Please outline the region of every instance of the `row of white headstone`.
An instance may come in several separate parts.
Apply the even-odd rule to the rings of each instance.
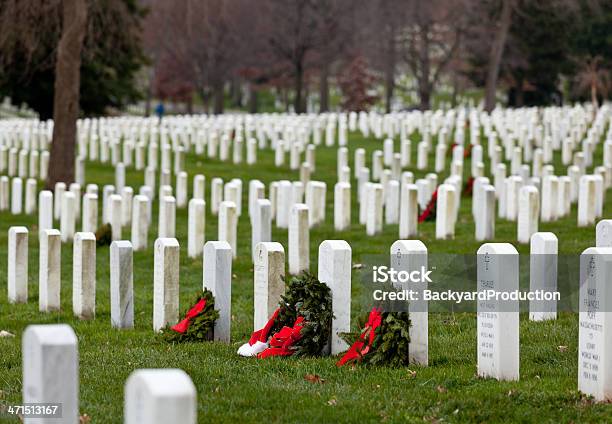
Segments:
[[[611,306],[609,281],[612,270],[612,247],[586,248],[581,257],[580,286],[580,303],[588,306],[587,310],[580,310],[579,328],[578,389],[598,400],[612,400],[612,370],[607,365],[612,358],[612,322],[606,309]],[[62,423],[77,423],[79,418],[78,381],[78,352],[76,335],[68,325],[35,325],[27,328],[23,337],[23,383],[24,403],[62,403]],[[181,370],[136,370],[126,382],[125,409],[125,422],[138,423],[195,422],[197,414],[195,388],[189,377]],[[504,380],[519,380],[519,322],[518,301],[503,301],[517,304],[502,306],[500,301],[478,301],[478,341],[477,358],[479,375]],[[492,290],[506,292],[518,290],[518,251],[509,243],[486,243],[478,251],[478,290]],[[334,313],[338,315],[337,304],[349,305],[345,313],[334,318],[333,332],[340,326],[350,327],[350,248],[344,241],[327,241],[320,246],[324,252],[333,254],[319,273],[319,278],[325,281],[336,280],[337,286],[332,286]],[[284,254],[279,243],[261,243],[257,249],[261,260],[255,271],[255,305],[262,305],[268,312],[275,307],[270,299],[278,297],[283,290]],[[421,241],[404,240],[395,242],[391,248],[391,265],[397,270],[409,270],[427,266],[427,250]],[[428,328],[426,306],[411,304],[418,312],[411,312],[412,319],[410,354],[415,362],[428,365]],[[229,247],[222,242],[218,247],[225,251],[225,265],[231,267]],[[541,242],[550,248],[555,241],[544,233]],[[332,337],[332,354],[341,352],[345,347],[334,342]],[[255,324],[266,319],[256,309]],[[411,282],[413,290],[422,290],[427,287]],[[348,298],[344,296],[348,284]],[[160,243],[170,247],[173,243]],[[61,379],[62,385],[55,384]]]
[[[180,247],[176,238],[157,238],[154,248],[154,285],[153,330],[158,331],[177,322],[179,317],[179,267]],[[220,312],[220,316],[215,325],[215,340],[230,342],[232,246],[225,241],[208,241],[203,246],[203,288],[209,289],[215,297],[215,303]],[[337,308],[334,328],[338,328],[332,342],[337,346],[343,345],[338,333],[347,331],[350,314],[350,281],[351,259],[350,246],[344,241],[324,241],[319,248],[319,278],[331,286],[336,305],[344,305],[348,300],[348,307]],[[110,251],[111,325],[117,328],[132,328],[134,324],[133,299],[133,246],[128,240],[112,241]],[[77,232],[73,242],[73,267],[72,302],[74,315],[81,319],[91,319],[95,317],[96,303],[96,242],[94,234],[89,232]],[[54,229],[45,229],[40,233],[39,262],[39,310],[45,312],[60,310],[61,273],[61,237],[59,231]],[[9,231],[8,254],[8,298],[10,303],[25,303],[28,299],[28,230],[24,227],[11,227]],[[255,264],[256,288],[262,275],[261,267],[267,268],[269,262],[267,250],[282,251],[284,277],[284,251],[280,244],[271,242],[259,242],[255,248]],[[308,266],[308,253],[301,241],[296,262],[306,270]],[[272,302],[277,303],[279,299],[273,290]],[[270,310],[256,312],[267,317]],[[337,352],[339,347],[332,347],[332,351]]]

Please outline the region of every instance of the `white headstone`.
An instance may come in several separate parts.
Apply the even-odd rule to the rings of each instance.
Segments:
[[[409,330],[410,339],[409,350],[410,361],[423,366],[428,366],[428,302],[424,298],[424,292],[428,287],[427,281],[408,281],[401,284],[397,289],[408,290],[412,290],[416,295],[417,300],[411,300],[408,305],[408,309],[411,326]],[[428,255],[426,246],[419,240],[398,240],[392,245],[390,250],[391,268],[398,272],[402,271],[411,272],[415,271],[424,272],[428,269]]]
[[[39,193],[39,217],[38,221],[39,233],[47,229],[53,229],[53,192],[46,190],[44,190]]]
[[[16,215],[21,214],[23,209],[23,183],[21,178],[16,177],[12,179],[11,188],[11,214]]]
[[[264,327],[268,320],[279,305],[280,297],[285,291],[285,255],[283,247],[280,243],[274,242],[261,242],[255,247],[254,262],[254,330],[258,330]]]
[[[205,240],[205,200],[194,198],[189,201],[188,214],[188,256],[191,258],[198,258],[202,253]]]
[[[61,271],[61,236],[59,231],[55,229],[45,229],[40,233],[39,242],[39,310],[42,312],[56,311],[60,309]]]
[[[177,323],[179,318],[179,265],[180,249],[178,241],[174,238],[159,238],[155,241],[154,248],[154,291],[153,314],[153,327],[154,331],[159,331],[168,325],[173,325]]]
[[[28,228],[21,226],[9,227],[8,238],[8,301],[11,303],[27,303],[28,297]]]
[[[300,203],[296,203],[291,209],[290,215],[288,236],[289,254],[289,273],[293,275],[299,274],[303,271],[309,271],[310,240],[309,233],[309,209],[307,205]]]
[[[351,259],[351,247],[345,240],[326,240],[319,245],[318,279],[330,287],[332,294],[332,304],[334,317],[332,321],[331,348],[331,354],[334,355],[341,353],[348,347],[345,341],[341,338],[340,334],[350,331],[351,291],[351,272],[352,268]]]
[[[219,241],[224,241],[228,242],[232,249],[233,257],[237,258],[237,232],[238,218],[235,203],[230,201],[224,201],[220,204],[218,224],[218,237]]]
[[[25,213],[29,215],[33,214],[36,210],[37,205],[36,201],[37,193],[37,181],[31,178],[26,181],[25,198]]]
[[[126,382],[125,389],[124,424],[165,424],[169,423],[196,424],[197,420],[197,398],[196,389],[191,379],[182,369],[138,369],[131,374]]]
[[[114,241],[122,239],[122,198],[119,194],[114,194],[110,196],[108,201],[110,206],[110,221],[112,233],[112,240]]]
[[[596,182],[594,176],[590,175],[584,175],[580,178],[578,204],[578,227],[583,227],[595,224],[596,212],[595,208],[596,204]]]
[[[436,239],[450,239],[454,238],[455,228],[455,219],[456,199],[457,195],[455,186],[451,184],[441,184],[438,188],[437,195],[436,218]]]
[[[599,221],[596,227],[596,247],[612,247],[612,220],[609,219]]]
[[[336,231],[343,231],[349,228],[351,223],[351,186],[349,183],[341,182],[335,185],[334,190],[334,227]]]
[[[115,328],[134,328],[133,282],[133,250],[130,241],[121,240],[112,242],[110,248],[110,275],[111,325]]]
[[[495,220],[496,216],[495,211],[495,188],[491,185],[487,184],[480,189],[481,193],[478,198],[479,202],[479,208],[477,211],[475,223],[475,237],[477,241],[481,241],[490,240],[495,238]]]
[[[517,239],[519,243],[529,243],[532,235],[538,231],[539,209],[539,193],[537,188],[530,185],[522,187],[519,192],[518,218],[517,229]]]
[[[95,232],[98,227],[98,194],[88,194],[90,193],[84,195],[83,200],[82,215],[82,232]]]
[[[91,319],[95,317],[96,281],[96,239],[94,234],[89,232],[77,232],[74,237],[73,246],[73,311],[74,315],[81,319]]]
[[[399,225],[399,235],[400,239],[405,239],[417,236],[418,232],[418,203],[417,199],[418,193],[417,185],[404,183],[401,189],[401,191]]]
[[[479,299],[477,303],[477,324],[478,344],[477,348],[478,366],[478,375],[485,377],[491,377],[500,380],[519,380],[519,315],[518,300],[504,300],[492,298],[492,299]],[[479,293],[491,290],[496,293],[513,292],[519,290],[519,256],[514,246],[508,243],[486,243],[479,248],[477,254],[477,288]]]
[[[538,232],[531,235],[530,250],[530,292],[540,291],[553,293],[557,291],[557,264],[558,240],[555,234],[550,232]],[[554,300],[535,300],[529,300],[530,320],[539,321],[550,319],[556,319],[557,313],[557,302]]]
[[[131,236],[131,242],[135,251],[140,251],[146,249],[148,244],[148,231],[149,223],[148,208],[151,200],[145,195],[138,195],[133,198]]]
[[[158,238],[171,238],[175,237],[176,225],[176,201],[174,197],[170,196],[163,196],[160,200],[160,204],[158,220]]]
[[[49,325],[31,325],[26,328],[23,334],[22,345],[23,393],[23,402],[27,404],[61,404],[61,418],[52,417],[44,418],[25,418],[24,423],[46,423],[79,424],[79,367],[77,338],[71,327],[65,324],[53,324]]]
[[[383,188],[381,184],[373,183],[366,186],[366,194],[367,198],[366,203],[366,232],[368,236],[371,236],[381,232],[383,228]]]
[[[580,259],[580,293],[578,363],[578,389],[585,394],[593,396],[597,401],[608,401],[612,400],[612,347],[612,288],[610,284],[610,280],[612,273],[612,248],[606,247],[590,247],[583,252]]]
[[[218,213],[220,203],[223,201],[223,180],[220,178],[213,178],[211,181],[211,213],[216,216]]]
[[[388,224],[397,224],[399,220],[400,187],[399,182],[395,180],[390,180],[387,185],[386,191],[385,208],[385,222]]]
[[[229,343],[231,331],[231,297],[232,255],[232,248],[226,241],[208,241],[204,246],[203,261],[204,265],[203,280],[203,288],[211,291],[215,299],[215,307],[219,312],[219,318],[216,320],[214,328],[214,340]]]

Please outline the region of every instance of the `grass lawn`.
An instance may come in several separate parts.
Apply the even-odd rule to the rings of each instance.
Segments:
[[[298,171],[275,167],[273,151],[258,151],[258,164],[254,166],[227,164],[189,154],[186,160],[190,191],[194,174],[205,173],[207,180],[206,198],[208,202],[212,177],[243,178],[243,212],[239,222],[238,257],[233,263],[232,300],[232,344],[214,343],[169,345],[152,332],[153,280],[153,243],[157,230],[157,198],[154,202],[154,221],[149,230],[149,250],[134,253],[135,330],[121,331],[110,328],[109,247],[97,248],[97,291],[96,320],[83,322],[72,317],[72,245],[62,245],[62,312],[47,314],[38,313],[38,265],[37,216],[0,214],[0,329],[16,334],[15,338],[0,338],[0,402],[21,403],[21,336],[26,326],[35,323],[69,323],[79,338],[80,370],[80,410],[96,423],[122,423],[124,383],[131,372],[138,368],[179,367],[189,374],[197,387],[199,422],[357,422],[391,421],[396,422],[612,422],[612,405],[594,403],[577,392],[577,370],[578,316],[565,312],[554,322],[530,323],[522,313],[520,328],[520,382],[500,382],[476,377],[476,314],[430,314],[430,366],[398,369],[372,367],[336,368],[336,358],[255,360],[237,357],[236,351],[253,330],[253,288],[250,226],[247,214],[248,180],[256,178],[266,183],[280,179],[299,180]],[[319,147],[316,152],[316,171],[311,178],[327,182],[326,223],[311,230],[311,271],[316,271],[318,246],[325,239],[345,239],[351,244],[354,264],[370,254],[387,254],[392,243],[398,238],[398,225],[386,225],[382,234],[368,238],[359,223],[355,181],[352,192],[352,227],[340,234],[333,231],[333,186],[336,181],[336,148]],[[25,225],[30,229],[29,274],[29,303],[25,306],[7,304],[7,230],[14,225]],[[420,238],[432,253],[475,253],[480,244],[474,240],[474,224],[471,214],[471,199],[463,197],[454,241],[435,241],[435,222],[420,224]],[[194,293],[202,288],[202,259],[187,258],[187,209],[179,209],[176,216],[177,236],[181,245],[180,293],[181,311],[185,310]],[[569,217],[552,223],[540,223],[540,231],[553,231],[559,236],[559,253],[578,254],[594,244],[595,228],[576,228],[576,204]],[[87,182],[99,184],[114,184],[114,167],[90,162],[86,167]],[[371,152],[383,144],[351,133],[349,162],[352,167],[354,148],[367,148],[367,166],[371,166]],[[516,223],[496,220],[496,242],[516,241]],[[207,207],[206,240],[217,239],[217,220]],[[129,169],[126,182],[137,190],[144,181],[144,172]],[[361,287],[355,274],[353,278],[353,318],[366,307],[355,302]],[[273,239],[287,247],[287,231],[273,228]],[[560,164],[559,152],[555,152],[555,173],[565,176],[565,168]],[[318,374],[325,382],[315,383],[303,379],[308,374]],[[612,213],[612,196],[608,196],[604,210],[605,217]],[[601,143],[593,163],[601,164]],[[521,254],[528,254],[528,247],[515,244]],[[416,163],[416,142],[412,142],[412,160]],[[467,158],[464,167],[466,178],[471,165]],[[124,229],[124,238],[128,238],[130,229]],[[419,177],[425,173],[410,169]],[[433,168],[433,152],[429,162]],[[440,184],[446,175],[439,175]]]

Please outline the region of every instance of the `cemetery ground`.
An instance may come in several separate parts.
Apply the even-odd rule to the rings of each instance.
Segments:
[[[96,320],[82,321],[72,316],[72,243],[62,244],[62,312],[45,314],[38,312],[38,266],[37,215],[11,215],[7,212],[0,215],[0,328],[16,335],[10,338],[0,338],[0,401],[17,404],[22,400],[21,336],[26,326],[35,323],[69,323],[78,336],[80,379],[80,412],[91,417],[91,423],[122,422],[124,383],[134,368],[181,368],[187,372],[196,386],[199,422],[259,421],[264,422],[346,421],[348,416],[358,421],[471,422],[603,422],[612,420],[610,405],[594,402],[577,392],[578,315],[561,312],[557,321],[529,322],[527,314],[520,314],[520,380],[508,383],[476,376],[476,313],[429,314],[429,367],[394,368],[357,366],[337,368],[334,357],[309,359],[287,358],[256,359],[239,357],[235,352],[253,330],[253,267],[251,259],[251,230],[247,212],[240,215],[238,229],[238,255],[232,266],[232,343],[203,343],[169,344],[152,331],[153,287],[153,244],[158,226],[150,225],[148,250],[134,253],[134,330],[117,330],[110,326],[109,246],[97,247]],[[316,271],[319,242],[328,239],[344,239],[351,245],[353,265],[360,263],[363,255],[388,254],[391,244],[398,239],[398,225],[385,225],[383,233],[369,238],[358,221],[358,205],[354,188],[351,194],[351,228],[341,233],[333,230],[333,186],[336,181],[336,147],[319,146],[316,152],[316,168],[311,178],[327,183],[326,221],[310,230],[311,272]],[[282,178],[297,180],[300,172],[274,166],[274,150],[259,151],[257,165],[236,165],[186,154],[185,172],[206,175],[206,240],[217,240],[217,218],[211,214],[208,202],[212,177],[262,180],[265,184]],[[6,297],[8,228],[19,224],[29,227],[29,304],[9,305]],[[419,223],[419,237],[431,253],[475,253],[482,243],[475,241],[470,197],[463,196],[454,240],[435,240],[435,221]],[[180,311],[186,310],[194,296],[202,287],[202,258],[190,259],[187,255],[187,208],[176,210],[176,235],[181,244],[180,267]],[[559,237],[559,254],[579,254],[594,243],[595,227],[578,228],[575,204],[569,216],[554,222],[540,222],[539,231],[552,231]],[[516,222],[496,219],[495,242],[511,241],[521,254],[528,255],[530,246],[516,243]],[[114,183],[114,169],[110,164],[86,163],[86,182],[101,185]],[[350,162],[357,147],[366,148],[366,167],[371,165],[371,151],[382,148],[382,143],[351,132],[348,145]],[[357,315],[368,307],[355,302],[363,288],[353,275],[352,325],[355,329]],[[139,188],[144,182],[144,172],[126,169],[126,185]],[[287,247],[287,231],[273,226],[273,239]],[[612,197],[608,195],[604,207],[604,218],[612,214]],[[468,180],[470,157],[464,162],[464,181]],[[601,163],[601,142],[594,155],[594,163]],[[555,169],[562,169],[559,151],[555,151]],[[412,163],[416,163],[417,143],[412,140]],[[408,168],[419,178],[429,172]],[[248,195],[248,184],[243,184],[243,206]],[[153,217],[157,216],[158,201],[153,202]],[[127,240],[130,229],[123,228]],[[441,182],[447,172],[438,175]],[[489,170],[488,156],[484,166]]]

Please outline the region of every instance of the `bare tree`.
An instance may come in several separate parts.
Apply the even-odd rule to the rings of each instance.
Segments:
[[[62,28],[62,34],[58,45],[55,78],[53,115],[54,119],[53,136],[53,141],[51,145],[50,162],[55,165],[50,167],[46,184],[49,189],[57,182],[70,183],[74,181],[74,161],[77,131],[76,124],[79,113],[79,97],[81,54],[87,26],[87,0],[62,0],[63,19]]]
[[[408,65],[417,82],[421,110],[431,108],[431,98],[434,88],[454,57],[459,47],[462,33],[464,29],[467,2],[460,0],[432,0],[427,2],[413,1],[407,3],[409,10],[407,24],[402,27],[400,36],[402,43],[403,58]]]
[[[293,77],[294,101],[294,108],[297,113],[305,111],[304,86],[304,80],[309,60],[314,52],[325,40],[323,29],[323,15],[322,10],[328,2],[317,0],[267,0],[261,14],[268,19],[265,33],[271,53],[276,60],[289,66]]]
[[[495,107],[497,83],[499,75],[502,58],[512,20],[513,10],[515,6],[516,0],[501,0],[501,10],[496,24],[496,28],[490,50],[488,60],[485,93],[485,110],[490,112]]]
[[[611,71],[603,66],[603,59],[600,55],[595,57],[589,57],[584,60],[576,76],[577,90],[582,93],[586,92],[590,95],[594,113],[597,111],[599,104],[598,96],[604,96],[604,97],[608,95],[609,91],[612,86],[612,82],[610,77]]]

